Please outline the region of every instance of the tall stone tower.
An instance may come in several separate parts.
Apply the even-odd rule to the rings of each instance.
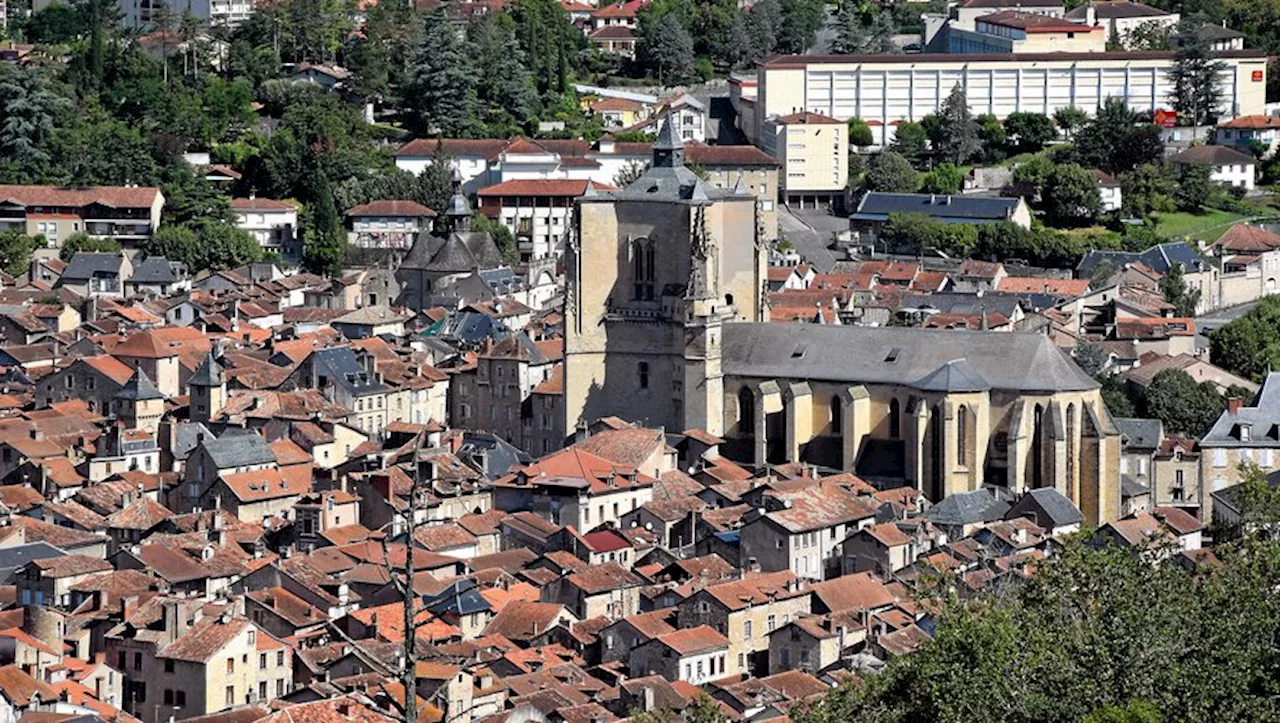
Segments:
[[[190,395],[190,420],[194,422],[208,422],[214,420],[224,407],[227,399],[227,387],[222,368],[210,350],[205,359],[188,380]]]
[[[628,187],[614,192],[588,192],[579,202],[567,249],[565,396],[568,429],[610,415],[668,429],[704,428],[717,435],[723,431],[723,388],[720,359],[723,325],[731,321],[762,321],[762,295],[767,253],[760,236],[756,198],[743,190],[713,187],[684,165],[684,146],[670,122],[664,124],[654,145],[652,167]]]

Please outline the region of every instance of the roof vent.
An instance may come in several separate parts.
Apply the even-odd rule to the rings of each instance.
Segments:
[[[890,349],[884,359],[884,363],[896,363],[900,356],[902,349],[895,347]]]
[[[791,358],[796,359],[804,357],[807,351],[807,343],[798,343],[791,353]]]

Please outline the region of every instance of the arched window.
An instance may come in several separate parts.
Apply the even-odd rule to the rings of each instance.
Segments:
[[[1077,494],[1075,476],[1075,466],[1076,446],[1075,442],[1076,430],[1076,414],[1074,404],[1068,404],[1066,411],[1066,458],[1067,494],[1070,499],[1075,500]]]
[[[957,411],[957,454],[960,466],[968,466],[968,442],[967,438],[968,432],[968,411],[966,405],[960,405]]]
[[[890,438],[895,439],[901,438],[900,404],[896,398],[891,400],[889,407],[889,434]]]
[[[738,404],[739,426],[740,433],[744,435],[750,435],[755,433],[755,421],[754,398],[752,392],[749,388],[743,387],[738,394]]]
[[[653,300],[655,295],[655,280],[656,276],[655,261],[655,251],[653,241],[642,239],[633,242],[632,247],[634,282],[634,295],[637,300]]]
[[[830,406],[830,430],[833,435],[838,435],[842,433],[842,404],[839,396],[832,396]]]
[[[650,369],[648,362],[639,362],[637,369],[639,385],[640,389],[646,389],[649,387]]]
[[[1043,480],[1043,418],[1044,410],[1042,406],[1038,404],[1034,407],[1033,424],[1032,449],[1032,489],[1041,487]]]

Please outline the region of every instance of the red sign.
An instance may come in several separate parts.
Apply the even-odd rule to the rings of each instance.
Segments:
[[[1253,70],[1251,76],[1252,82],[1264,82],[1264,71],[1260,70]]]
[[[1154,116],[1154,123],[1159,126],[1167,128],[1171,128],[1176,125],[1177,115],[1176,111],[1161,109],[1156,109]]]

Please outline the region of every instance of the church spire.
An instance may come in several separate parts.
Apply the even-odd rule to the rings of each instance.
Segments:
[[[685,147],[677,132],[673,119],[668,115],[663,121],[658,135],[653,147],[653,168],[664,168],[683,167]]]

